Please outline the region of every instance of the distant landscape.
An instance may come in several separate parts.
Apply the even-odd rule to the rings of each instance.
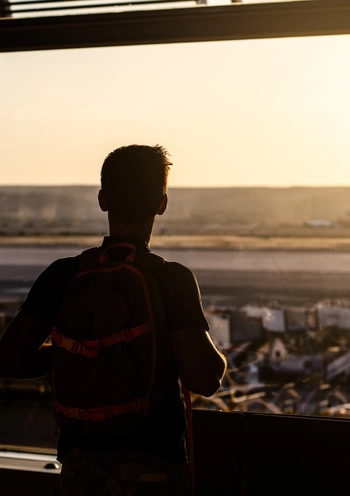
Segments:
[[[350,187],[330,187],[254,188],[173,188],[169,190],[169,206],[165,215],[157,219],[155,235],[181,236],[207,236],[216,235],[266,237],[306,237],[339,238],[350,237]],[[53,235],[101,235],[107,232],[106,216],[100,210],[97,203],[98,186],[54,186],[50,187],[18,186],[1,186],[0,191],[0,236]]]

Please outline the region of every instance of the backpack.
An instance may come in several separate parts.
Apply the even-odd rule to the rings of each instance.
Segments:
[[[104,438],[112,436],[126,436],[133,432],[154,408],[171,379],[170,365],[171,361],[170,347],[165,327],[164,307],[158,286],[150,269],[156,264],[165,263],[164,259],[152,253],[138,253],[134,245],[127,243],[117,243],[105,248],[91,248],[78,256],[80,271],[69,284],[58,312],[55,325],[52,330],[53,362],[51,379],[56,420],[59,427],[72,435],[89,438]],[[120,259],[120,253],[125,253],[125,258]],[[112,255],[119,254],[117,261]]]

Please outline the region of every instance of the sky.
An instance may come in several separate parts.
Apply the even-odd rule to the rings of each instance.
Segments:
[[[350,185],[350,141],[349,137],[350,99],[350,35],[306,38],[197,43],[9,53],[0,54],[0,92],[2,96],[0,127],[0,184],[18,185],[75,184],[98,184],[101,165],[106,155],[117,147],[134,143],[153,145],[159,143],[169,150],[173,164],[169,179],[169,186],[341,186]]]

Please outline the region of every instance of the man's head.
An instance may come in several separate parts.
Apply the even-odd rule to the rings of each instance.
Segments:
[[[161,146],[130,145],[116,149],[108,155],[103,164],[101,172],[101,181],[100,204],[102,209],[108,211],[114,221],[121,223],[126,226],[136,222],[151,221],[158,212],[162,203],[166,206],[167,177],[171,163],[168,159],[168,152]]]

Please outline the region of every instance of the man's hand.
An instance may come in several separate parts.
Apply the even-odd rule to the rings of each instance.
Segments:
[[[171,333],[171,343],[172,351],[178,366],[179,375],[181,380],[187,389],[198,394],[209,397],[219,389],[222,379],[225,373],[227,364],[226,359],[216,348],[212,341],[208,332],[203,329],[198,329],[193,328],[175,331]]]
[[[50,370],[51,354],[51,350],[47,350],[41,347],[51,333],[51,325],[47,323],[42,322],[35,317],[22,310],[21,310],[8,326],[1,338],[0,343],[0,377],[11,377],[24,378],[44,376],[49,374]]]

